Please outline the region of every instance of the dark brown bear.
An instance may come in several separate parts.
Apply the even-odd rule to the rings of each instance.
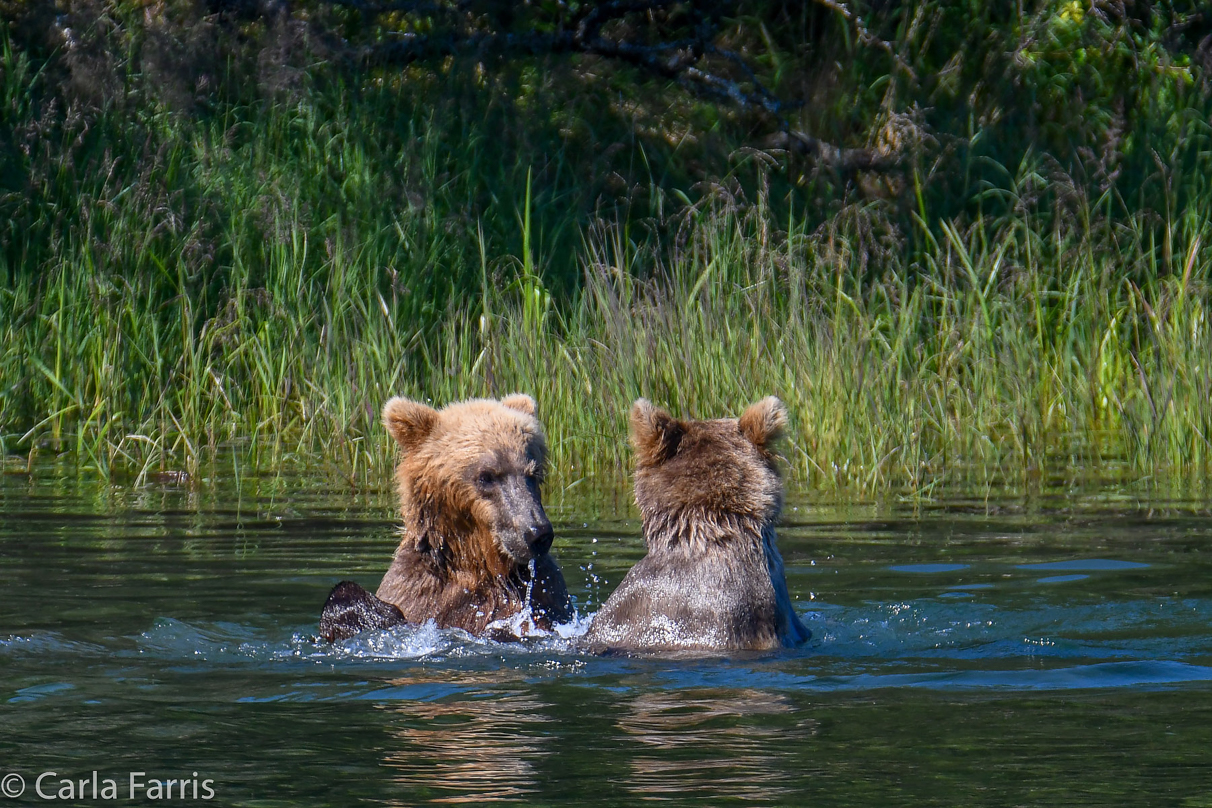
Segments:
[[[370,628],[384,628],[402,622],[417,624],[433,619],[440,628],[461,628],[472,634],[506,639],[572,619],[571,603],[559,567],[548,553],[554,534],[541,502],[540,486],[545,469],[546,447],[533,399],[517,393],[499,401],[479,399],[452,404],[439,411],[418,402],[393,397],[384,407],[383,422],[403,452],[396,474],[403,520],[402,539],[375,596],[349,581],[333,589],[321,620],[321,634],[331,640],[344,638]]]
[[[582,646],[593,652],[722,652],[771,649],[796,645],[811,636],[792,609],[774,528],[782,506],[783,488],[772,444],[786,425],[785,409],[777,398],[769,397],[749,407],[739,419],[678,420],[641,398],[631,411],[631,437],[636,457],[635,496],[642,515],[647,555],[633,567],[593,620]]]

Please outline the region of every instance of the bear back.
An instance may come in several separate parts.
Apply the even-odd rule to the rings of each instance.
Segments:
[[[721,652],[770,649],[802,643],[810,635],[792,608],[774,527],[782,508],[783,494],[776,444],[786,425],[786,410],[777,398],[769,397],[748,407],[739,418],[680,420],[640,398],[631,410],[631,439],[635,454],[635,497],[642,516],[647,554],[626,576],[595,617],[582,643],[594,652]]]

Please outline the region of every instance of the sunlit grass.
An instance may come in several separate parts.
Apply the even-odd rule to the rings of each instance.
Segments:
[[[1094,200],[1049,157],[1028,155],[1014,171],[981,156],[984,179],[967,181],[975,157],[936,166],[944,196],[964,175],[964,200],[934,214],[913,153],[907,157],[898,194],[840,192],[834,178],[807,179],[742,149],[722,166],[720,182],[691,200],[668,178],[677,154],[658,167],[632,142],[652,180],[602,217],[592,215],[591,173],[593,142],[576,144],[479,98],[443,118],[389,81],[352,88],[330,75],[290,98],[233,101],[192,117],[162,109],[150,94],[128,108],[104,107],[85,123],[48,125],[37,141],[39,67],[0,36],[0,114],[8,132],[28,134],[37,149],[0,143],[19,165],[23,192],[0,196],[7,219],[0,250],[0,451],[10,472],[50,466],[140,483],[158,475],[322,470],[358,488],[387,481],[393,449],[377,422],[382,402],[399,393],[443,404],[470,396],[526,391],[537,397],[552,449],[552,485],[574,492],[627,474],[626,412],[640,394],[687,416],[736,415],[745,404],[772,392],[785,400],[794,418],[786,458],[797,484],[847,492],[924,494],[954,482],[1023,484],[1070,470],[1115,468],[1118,477],[1181,486],[1205,486],[1212,466],[1210,146],[1212,131],[1193,105],[1174,113],[1168,151],[1127,202],[1113,184]],[[803,210],[828,185],[831,208]]]
[[[484,288],[470,300],[452,303],[432,328],[393,288],[392,270],[368,246],[312,245],[286,225],[258,276],[235,262],[220,315],[201,322],[188,295],[164,297],[157,274],[127,276],[89,261],[84,244],[40,284],[5,289],[0,372],[4,451],[36,464],[40,455],[71,452],[80,467],[142,478],[166,470],[195,471],[222,453],[247,470],[323,467],[357,485],[387,478],[392,449],[377,423],[381,402],[398,393],[438,403],[523,390],[537,397],[552,449],[553,482],[565,488],[579,481],[626,478],[626,411],[640,394],[681,413],[703,417],[735,414],[748,402],[774,392],[788,404],[794,423],[786,455],[794,478],[814,486],[868,492],[925,491],[945,480],[1026,480],[1059,468],[1115,463],[1141,478],[1204,480],[1212,457],[1212,326],[1209,322],[1208,219],[1191,216],[1174,234],[1168,262],[1144,225],[1074,222],[1044,234],[1030,215],[952,226],[891,251],[866,241],[879,206],[858,206],[810,233],[792,219],[779,230],[757,210],[704,212],[688,224],[689,239],[671,259],[625,241],[620,228],[602,227],[585,236],[583,288],[571,302],[553,303],[525,254],[494,272],[470,249]]]

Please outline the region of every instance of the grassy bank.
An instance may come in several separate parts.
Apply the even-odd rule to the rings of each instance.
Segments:
[[[669,261],[627,240],[621,228],[603,228],[585,235],[583,288],[569,303],[554,302],[525,254],[505,263],[483,255],[481,293],[469,302],[451,302],[439,328],[416,327],[405,295],[392,295],[390,271],[356,248],[336,246],[314,267],[306,255],[316,247],[283,234],[259,283],[237,263],[229,280],[229,303],[217,317],[198,323],[193,299],[182,293],[165,305],[149,285],[169,282],[159,276],[125,278],[86,264],[62,268],[29,297],[7,291],[0,363],[6,414],[44,402],[46,414],[20,435],[6,425],[3,450],[36,463],[38,454],[69,450],[85,467],[136,475],[197,467],[226,452],[246,469],[323,466],[358,484],[386,476],[392,449],[377,423],[378,408],[389,395],[404,394],[440,402],[524,390],[538,398],[559,486],[587,477],[623,478],[627,466],[626,411],[637,395],[701,417],[731,413],[768,392],[783,397],[795,417],[787,458],[796,477],[813,485],[871,492],[893,488],[922,491],[944,479],[1027,479],[1055,468],[1117,462],[1139,477],[1205,479],[1212,459],[1212,335],[1208,281],[1212,242],[1208,218],[1193,211],[1162,244],[1130,218],[1113,221],[1080,207],[1065,226],[1043,233],[1030,212],[889,242],[879,205],[855,205],[826,225],[808,231],[797,219],[772,222],[759,205],[737,212],[718,202],[686,217],[684,243]]]
[[[442,402],[521,390],[536,395],[548,430],[556,485],[625,478],[627,408],[639,394],[698,417],[733,413],[763,394],[781,395],[794,415],[787,460],[797,482],[830,490],[925,493],[955,480],[1028,482],[1067,468],[1113,468],[1130,479],[1204,486],[1212,469],[1211,283],[1212,273],[1212,87],[1202,66],[1204,14],[1191,10],[1123,16],[1069,2],[1040,0],[1009,15],[1001,4],[855,3],[884,48],[856,44],[854,22],[827,5],[746,4],[725,33],[775,91],[805,101],[790,123],[839,145],[895,155],[891,169],[845,172],[761,144],[764,130],[733,108],[692,98],[676,86],[592,59],[521,58],[507,64],[455,60],[393,69],[357,65],[333,37],[356,21],[302,3],[296,18],[222,16],[195,4],[83,0],[54,15],[44,5],[14,0],[11,27],[0,28],[0,447],[12,472],[49,465],[140,482],[157,473],[201,475],[217,460],[240,471],[323,469],[358,486],[386,480],[392,449],[377,422],[381,403],[396,393]]]

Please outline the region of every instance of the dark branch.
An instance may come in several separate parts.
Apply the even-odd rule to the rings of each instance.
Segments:
[[[554,31],[526,30],[519,32],[484,30],[484,19],[471,13],[468,0],[447,4],[425,0],[390,0],[378,4],[367,0],[327,0],[333,4],[371,14],[400,11],[448,21],[434,33],[401,33],[389,42],[372,45],[363,54],[371,65],[405,65],[452,56],[468,56],[483,60],[542,55],[583,54],[619,62],[678,84],[702,98],[730,103],[763,119],[779,131],[780,148],[842,171],[886,169],[896,162],[893,157],[865,150],[840,149],[792,129],[785,113],[801,105],[781,98],[768,89],[742,55],[714,44],[721,25],[714,4],[689,0],[611,0],[594,4],[578,16],[551,22]],[[673,27],[685,35],[680,38],[663,40],[651,33],[654,26],[650,18],[644,28],[655,41],[644,41],[625,25],[619,32],[602,33],[608,24],[668,10],[676,6],[688,12],[689,22],[684,19]],[[854,23],[863,41],[882,47],[899,61],[889,45],[870,36],[859,19],[836,0],[817,0]]]
[[[781,150],[810,160],[821,166],[844,173],[853,173],[859,171],[881,172],[891,170],[899,164],[899,156],[868,149],[854,149],[837,147],[799,131],[788,130],[775,133],[766,138],[762,145],[769,150]]]
[[[912,79],[917,80],[914,72],[895,50],[891,44],[870,34],[863,20],[845,5],[837,0],[814,0],[819,4],[837,13],[853,26],[859,39],[863,44],[874,47],[884,51],[893,59],[894,63]]]

